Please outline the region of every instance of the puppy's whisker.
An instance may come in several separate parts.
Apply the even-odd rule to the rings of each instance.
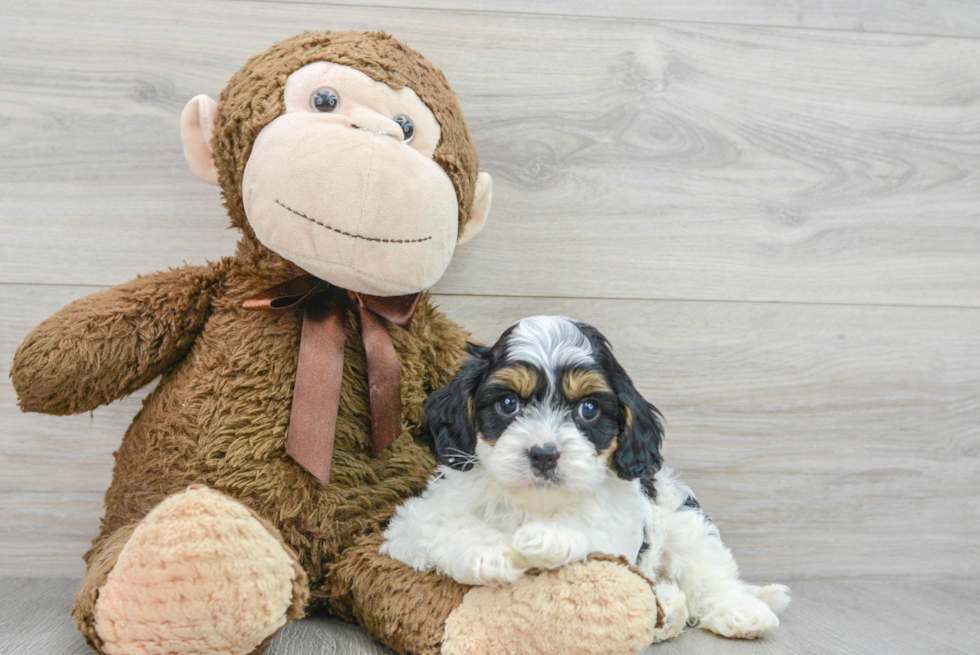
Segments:
[[[470,454],[455,448],[448,448],[445,452],[452,456],[453,461],[468,464],[474,464],[479,461],[477,456],[473,454]]]

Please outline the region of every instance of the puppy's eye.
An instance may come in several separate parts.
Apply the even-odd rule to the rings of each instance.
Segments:
[[[517,397],[512,395],[507,395],[497,401],[496,406],[497,411],[504,415],[511,416],[515,415],[521,410],[521,404]]]
[[[339,97],[333,89],[327,88],[320,88],[312,96],[310,101],[311,107],[314,111],[322,113],[331,113],[335,111],[339,105]]]
[[[403,143],[407,143],[411,142],[415,134],[413,121],[408,116],[400,114],[391,119],[400,125],[404,136]]]
[[[586,422],[594,421],[600,414],[600,408],[590,401],[584,401],[578,405],[577,413],[579,418]]]

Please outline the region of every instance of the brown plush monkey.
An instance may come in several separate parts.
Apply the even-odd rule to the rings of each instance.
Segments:
[[[433,308],[425,294],[401,316],[408,330],[379,318],[386,298],[423,292],[443,274],[457,245],[477,234],[486,219],[491,195],[489,175],[478,173],[478,159],[455,96],[440,71],[418,54],[385,34],[321,32],[295,36],[254,57],[231,80],[217,103],[202,95],[189,102],[181,121],[187,159],[196,175],[221,187],[232,224],[243,233],[235,255],[208,266],[188,266],[150,275],[74,302],[31,332],[16,354],[12,375],[23,410],[60,414],[84,412],[128,394],[162,374],[162,380],[130,427],[118,452],[101,532],[85,558],[89,566],[71,612],[91,647],[108,655],[260,654],[283,626],[305,612],[323,610],[364,624],[374,636],[400,652],[420,654],[535,653],[635,653],[655,637],[658,609],[649,582],[620,562],[602,558],[524,579],[509,588],[467,587],[433,573],[421,573],[379,554],[381,527],[400,501],[422,489],[435,463],[418,434],[425,396],[449,380],[461,358],[468,334]],[[323,363],[315,347],[304,385],[296,373],[307,343],[339,345],[334,406],[316,395]],[[293,432],[305,429],[317,439],[329,432],[332,458],[320,442],[293,450]],[[383,353],[395,353],[395,399],[376,388],[393,371]],[[392,442],[377,441],[392,406],[396,422]],[[301,385],[313,400],[299,411]],[[249,311],[250,301],[273,311]]]

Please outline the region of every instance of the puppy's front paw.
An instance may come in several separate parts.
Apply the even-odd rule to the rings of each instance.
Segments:
[[[660,642],[678,636],[685,626],[688,618],[686,596],[674,582],[662,582],[657,584],[654,590],[660,607],[663,611],[663,620],[662,625],[654,630],[654,642]]]
[[[522,577],[526,569],[518,565],[518,558],[512,548],[503,543],[493,547],[480,548],[473,556],[467,574],[458,580],[468,584],[479,585],[499,586],[515,582]]]
[[[779,626],[779,620],[771,608],[764,602],[755,597],[745,594],[724,601],[705,615],[700,622],[701,627],[726,637],[749,639],[759,638]]]
[[[519,529],[512,537],[510,543],[511,547],[525,559],[528,567],[551,569],[557,568],[577,560],[584,560],[587,555],[587,541],[584,535],[576,532],[559,530],[551,526],[536,524],[528,524]]]

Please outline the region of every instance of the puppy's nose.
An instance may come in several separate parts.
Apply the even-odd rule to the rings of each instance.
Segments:
[[[556,445],[552,444],[538,445],[531,448],[528,452],[528,456],[530,460],[532,469],[539,474],[545,474],[553,471],[556,467],[560,454]]]

